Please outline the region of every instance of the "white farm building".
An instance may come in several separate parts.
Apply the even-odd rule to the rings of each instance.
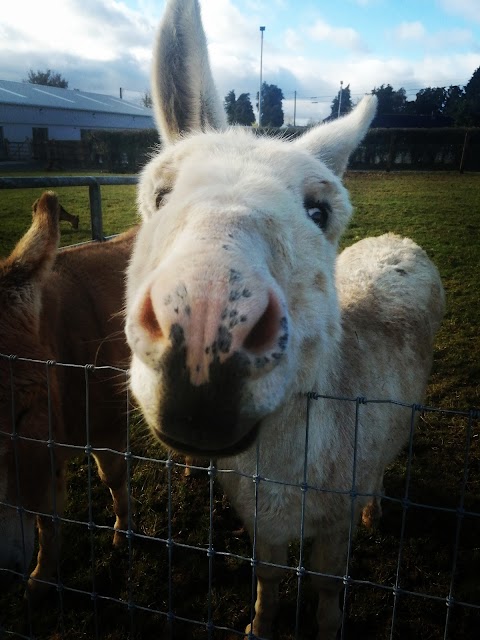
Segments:
[[[0,80],[0,159],[13,158],[26,158],[35,155],[35,149],[51,141],[81,141],[83,131],[106,130],[130,130],[155,129],[152,109],[122,99],[107,95],[33,84]]]

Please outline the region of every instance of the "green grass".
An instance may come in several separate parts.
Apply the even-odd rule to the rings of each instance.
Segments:
[[[31,207],[36,198],[40,196],[45,189],[39,188],[28,188],[30,189],[0,190],[0,256],[7,256],[16,242],[31,223]],[[124,185],[120,186],[101,186],[102,197],[103,231],[106,236],[125,230],[137,220],[135,200],[136,190],[135,185]],[[73,230],[68,222],[61,222],[61,246],[85,241],[91,239],[91,231],[88,187],[60,187],[55,190],[63,207],[71,214],[79,216],[79,230]],[[70,176],[95,175],[95,172],[55,173],[56,176],[66,175]],[[35,176],[45,175],[45,172],[21,173],[22,176]],[[14,172],[7,172],[3,176],[16,176]]]
[[[205,550],[209,541],[209,504],[213,499],[213,548],[249,558],[252,545],[217,485],[211,498],[207,473],[185,480],[181,466],[167,470],[163,462],[136,460],[133,471],[132,490],[137,532],[146,537],[172,538],[176,543],[198,546],[199,550],[174,546],[169,553],[165,542],[139,538],[123,551],[112,550],[110,533],[73,523],[64,526],[61,577],[65,587],[92,592],[94,575],[96,593],[137,603],[135,611],[107,599],[94,602],[89,596],[65,590],[62,607],[55,591],[39,610],[25,612],[21,587],[0,599],[0,621],[7,630],[52,640],[89,638],[124,639],[132,628],[132,638],[169,638],[166,617],[137,607],[169,611],[169,589],[175,615],[206,621],[210,567]],[[426,400],[429,406],[451,410],[480,407],[480,306],[479,301],[480,175],[437,173],[351,173],[345,178],[356,212],[343,241],[343,247],[363,237],[391,231],[410,237],[423,246],[439,268],[447,295],[447,313],[436,343],[433,370]],[[397,500],[405,496],[407,456],[403,454],[388,470],[385,480],[384,516],[374,533],[361,528],[354,543],[350,572],[353,579],[366,581],[351,588],[347,600],[346,638],[390,639],[394,601],[392,593],[369,583],[393,587],[399,574],[401,588],[413,594],[398,596],[393,638],[401,640],[431,640],[443,637],[447,610],[445,599],[451,588],[454,544],[458,533],[459,541],[453,596],[462,602],[480,606],[480,516],[409,506],[405,511]],[[407,493],[413,503],[457,509],[462,493],[468,417],[435,411],[423,413],[416,429]],[[214,557],[211,606],[214,623],[241,630],[249,620],[251,594],[251,569],[250,562],[218,556]],[[41,190],[1,191],[0,196],[1,251],[7,253],[29,224],[31,204]],[[120,230],[135,221],[134,187],[102,187],[106,231]],[[462,495],[467,512],[480,513],[480,431],[478,419],[472,420],[467,481]],[[72,463],[67,518],[81,522],[89,519],[85,461]],[[62,222],[63,243],[88,235],[88,189],[58,189],[61,202],[69,212],[81,215],[82,230],[79,235]],[[279,621],[280,638],[293,639],[298,577],[293,571],[282,583],[282,605]],[[466,607],[452,608],[448,639],[463,640],[478,637],[480,610]],[[134,421],[132,444],[135,455],[165,459],[165,452],[150,440],[140,419]],[[93,488],[93,513],[97,525],[112,525],[113,519],[108,491],[96,479]],[[309,622],[315,618],[314,596],[307,579],[302,595],[301,637],[310,640],[316,635]],[[177,621],[172,627],[172,638],[208,638],[204,627]],[[168,527],[168,483],[172,485],[171,532]],[[229,640],[240,636],[218,631],[212,635],[216,639]],[[298,549],[293,544],[289,562],[298,563]],[[404,529],[401,561],[398,556],[402,525]],[[95,555],[92,572],[91,553],[92,541]],[[427,592],[432,599],[417,596]]]

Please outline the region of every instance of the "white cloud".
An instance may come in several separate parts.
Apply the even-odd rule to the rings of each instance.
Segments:
[[[480,23],[480,4],[479,0],[440,0],[440,4],[443,9],[451,14],[459,16],[465,19]]]
[[[413,22],[402,22],[398,27],[394,29],[393,33],[396,39],[404,41],[413,40],[419,40],[425,37],[426,32],[424,27],[422,23],[418,21]]]
[[[471,46],[474,42],[474,37],[472,31],[468,29],[455,28],[448,30],[443,30],[431,35],[426,42],[433,48],[444,48],[452,46]]]
[[[258,28],[252,28],[252,21],[241,12],[228,0],[210,0],[202,2],[202,17],[207,37],[212,66],[219,69],[232,70],[232,75],[239,73],[242,75],[247,72],[253,67],[258,67],[258,63],[260,48],[260,33]]]
[[[348,27],[334,27],[330,25],[322,19],[318,19],[313,26],[308,29],[308,33],[311,38],[316,41],[325,41],[335,45],[340,48],[344,48],[356,51],[367,51],[368,47],[363,41],[358,32],[352,28]]]
[[[429,34],[421,22],[417,21],[414,22],[403,22],[400,24],[387,35],[391,36],[400,44],[404,44],[409,45],[414,42],[423,46],[424,49],[433,49],[463,46],[470,46],[474,41],[473,32],[469,29],[458,28],[446,29]]]
[[[130,47],[135,47],[138,53],[142,48],[149,49],[155,27],[139,13],[132,10],[116,0],[104,0],[100,2],[89,0],[70,0],[59,2],[55,0],[44,0],[40,2],[27,2],[20,0],[16,2],[9,2],[2,13],[3,28],[14,31],[18,34],[16,38],[9,38],[8,45],[10,52],[30,52],[45,55],[58,54],[59,64],[65,56],[74,56],[82,60],[95,60],[101,62],[111,62],[122,57]],[[0,51],[6,46],[5,38],[1,40]]]
[[[284,39],[285,45],[289,50],[297,52],[303,49],[304,45],[304,41],[301,35],[296,31],[292,29],[287,29],[284,35]]]

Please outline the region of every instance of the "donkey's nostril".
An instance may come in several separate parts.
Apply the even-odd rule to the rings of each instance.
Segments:
[[[270,291],[267,306],[260,318],[248,334],[244,342],[244,348],[248,351],[255,353],[263,353],[273,347],[280,331],[281,313],[279,302],[274,294]]]
[[[150,291],[145,298],[142,305],[139,318],[139,321],[143,328],[147,330],[152,339],[156,340],[162,338],[163,333],[154,310],[150,293]]]

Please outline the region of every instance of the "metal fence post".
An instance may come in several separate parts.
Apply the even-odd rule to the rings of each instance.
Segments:
[[[460,164],[459,171],[461,173],[463,173],[465,168],[465,162],[469,143],[470,137],[470,130],[467,130],[465,134]]]
[[[95,240],[104,241],[105,239],[103,234],[102,213],[101,190],[99,184],[95,182],[95,183],[89,185],[90,214],[91,218],[92,238]]]

